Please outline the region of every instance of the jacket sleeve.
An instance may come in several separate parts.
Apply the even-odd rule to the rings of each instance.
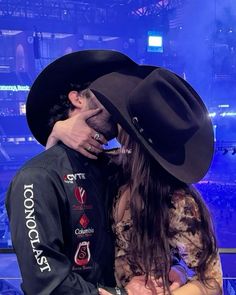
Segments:
[[[59,205],[60,199],[58,196],[65,193],[62,186],[56,184],[55,177],[44,168],[26,168],[21,170],[12,182],[7,194],[6,202],[6,206],[9,218],[13,245],[16,253],[23,280],[22,288],[26,295],[67,294],[98,294],[96,287],[71,270],[71,263],[69,259],[65,254],[65,250],[61,218],[63,218],[60,213],[62,209]]]
[[[199,257],[201,257],[202,249],[202,235],[199,229],[200,225],[200,213],[199,208],[196,202],[192,196],[181,191],[174,193],[172,202],[175,208],[170,210],[170,231],[173,237],[169,240],[172,247],[178,249],[180,256],[186,264],[190,270],[196,271],[196,267],[199,262]],[[215,280],[221,288],[223,284],[222,277],[223,279],[221,263],[219,253],[212,261],[208,263],[205,273],[206,278]],[[198,272],[193,277],[188,279],[194,280],[198,279]]]

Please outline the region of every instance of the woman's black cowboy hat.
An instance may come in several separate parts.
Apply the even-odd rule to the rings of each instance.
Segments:
[[[178,179],[187,183],[194,183],[200,180],[206,174],[212,159],[214,147],[213,127],[206,108],[200,97],[187,82],[177,75],[165,69],[152,66],[145,66],[137,64],[126,56],[118,52],[106,50],[91,50],[73,53],[63,57],[50,64],[38,77],[32,87],[27,100],[27,117],[29,126],[34,136],[40,143],[45,144],[51,130],[48,125],[50,110],[58,101],[61,93],[68,94],[70,83],[85,84],[92,81],[89,87],[104,106],[121,126],[138,141],[163,168]]]
[[[172,72],[162,68],[143,66],[137,66],[136,68],[128,69],[108,74],[101,77],[92,83],[89,88],[96,96],[117,122],[144,147],[155,160],[167,171],[178,179],[186,183],[195,183],[204,177],[211,163],[214,150],[214,140],[213,127],[207,110],[202,100],[193,88],[183,79]]]
[[[125,67],[131,67],[137,64],[127,56],[119,52],[110,50],[85,50],[72,53],[64,56],[56,60],[47,66],[39,75],[34,82],[31,88],[27,99],[26,108],[26,113],[28,124],[34,137],[43,145],[46,145],[47,139],[51,131],[49,124],[50,112],[51,108],[59,102],[61,94],[67,95],[69,91],[73,89],[74,85],[85,85],[93,81],[101,76]]]

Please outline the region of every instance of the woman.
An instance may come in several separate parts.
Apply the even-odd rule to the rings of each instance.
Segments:
[[[207,118],[207,113],[202,101],[190,85],[174,74],[162,69],[157,69],[141,82],[137,87],[126,104],[121,106],[118,102],[120,94],[108,93],[103,89],[96,90],[96,86],[92,85],[92,90],[104,103],[104,97],[115,105],[117,110],[116,118],[121,125],[118,138],[123,147],[122,151],[132,151],[128,153],[122,152],[120,158],[122,172],[119,176],[119,189],[113,205],[112,215],[114,232],[116,236],[116,248],[115,271],[118,286],[125,286],[135,277],[146,280],[147,286],[152,290],[153,294],[161,294],[159,286],[163,286],[163,294],[189,294],[193,295],[204,294],[213,295],[222,294],[222,272],[212,224],[208,210],[200,195],[193,186],[189,184],[203,177],[209,165],[212,155],[212,127]],[[172,257],[177,253],[194,273],[186,285],[170,293],[168,276]],[[70,145],[67,132],[63,133],[63,129],[57,130],[55,125],[56,137]],[[101,289],[100,294],[105,295],[110,293]],[[60,122],[60,127],[64,124],[68,122]]]
[[[170,259],[176,251],[188,266],[197,273],[191,279],[192,283],[197,280],[217,286],[222,286],[222,277],[220,262],[217,252],[216,243],[209,213],[200,195],[193,187],[178,180],[168,173],[149,156],[138,143],[133,140],[127,133],[121,130],[119,134],[119,140],[124,148],[133,152],[122,157],[122,165],[124,173],[124,184],[121,186],[114,204],[113,218],[117,244],[115,269],[117,282],[124,287],[133,275],[149,274],[157,280],[161,276],[164,286],[168,287],[168,279],[167,274],[170,267]],[[172,294],[184,294],[186,286]],[[219,294],[209,290],[210,294]]]

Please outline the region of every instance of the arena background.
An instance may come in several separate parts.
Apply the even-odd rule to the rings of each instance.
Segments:
[[[202,193],[211,211],[214,220],[220,247],[224,276],[225,294],[236,294],[236,163],[236,0],[156,0],[136,1],[132,0],[72,1],[34,0],[36,1],[0,0],[0,294],[20,294],[20,274],[12,247],[6,210],[4,206],[5,193],[14,174],[26,161],[43,150],[42,146],[33,138],[27,126],[25,114],[25,104],[28,91],[38,73],[48,64],[60,56],[74,51],[86,49],[114,49],[125,53],[139,63],[163,66],[176,72],[192,84],[203,98],[208,108],[214,124],[215,132],[215,152],[213,164],[203,181],[196,185]]]

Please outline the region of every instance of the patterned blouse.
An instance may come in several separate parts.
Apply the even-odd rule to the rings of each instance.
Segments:
[[[200,221],[200,216],[198,206],[193,197],[185,192],[183,189],[174,193],[172,200],[173,208],[170,209],[169,214],[170,232],[169,245],[175,250],[190,269],[194,270],[198,263],[198,259],[201,249],[201,233],[195,229],[194,224]],[[122,202],[119,200],[123,198],[119,195],[114,205],[113,215],[115,223],[114,223],[113,227],[116,237],[115,271],[116,279],[118,286],[124,286],[131,280],[133,276],[142,275],[142,271],[136,267],[130,265],[128,256],[130,229],[132,226],[132,222],[130,217],[129,202]],[[219,255],[207,266],[206,277],[215,278],[219,285],[222,287],[222,270]],[[197,274],[194,274],[189,280],[197,280]],[[120,208],[122,212],[119,217],[119,212]]]

